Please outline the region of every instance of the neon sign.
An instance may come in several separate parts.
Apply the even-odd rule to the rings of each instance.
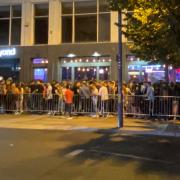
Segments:
[[[8,56],[12,56],[16,55],[16,49],[14,48],[10,49],[6,49],[0,50],[0,57]]]

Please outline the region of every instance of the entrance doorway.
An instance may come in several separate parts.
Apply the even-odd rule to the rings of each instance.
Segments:
[[[111,60],[110,56],[101,56],[99,57],[72,57],[74,58],[66,57],[60,58],[60,80],[78,81],[81,80],[108,80],[110,79],[111,71]]]

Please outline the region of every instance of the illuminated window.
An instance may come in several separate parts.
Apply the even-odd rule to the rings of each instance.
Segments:
[[[43,82],[47,82],[47,75],[48,71],[47,73],[47,68],[34,68],[34,80],[42,80]]]

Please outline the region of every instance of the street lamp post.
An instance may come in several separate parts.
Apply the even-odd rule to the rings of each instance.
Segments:
[[[118,128],[122,128],[123,126],[123,103],[122,86],[122,12],[120,9],[118,12],[118,23],[115,24],[118,26],[118,53],[117,57],[118,69]]]

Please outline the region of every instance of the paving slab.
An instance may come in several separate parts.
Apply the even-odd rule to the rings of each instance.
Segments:
[[[143,119],[124,118],[124,127],[120,129],[117,128],[117,116],[104,118],[96,117],[96,118],[88,116],[75,116],[71,119],[66,118],[68,117],[62,116],[37,115],[22,114],[24,115],[5,114],[0,116],[0,128],[8,128],[27,129],[60,130],[72,130],[91,131],[104,130],[108,130],[120,133],[143,134],[152,135],[180,136],[180,124],[178,120],[176,124],[174,121],[155,121]]]

